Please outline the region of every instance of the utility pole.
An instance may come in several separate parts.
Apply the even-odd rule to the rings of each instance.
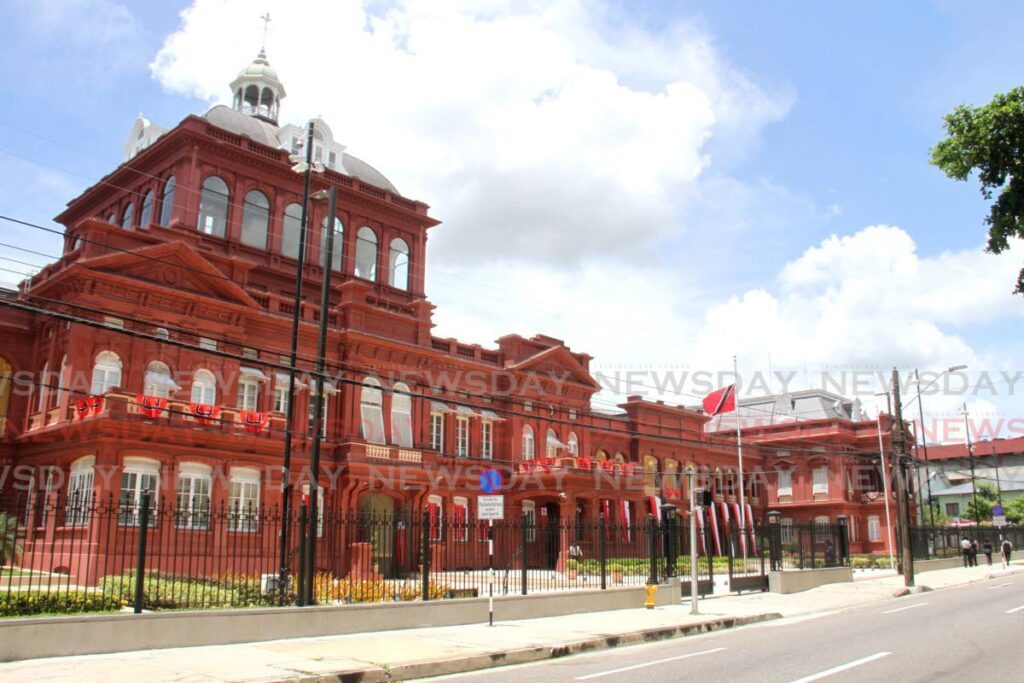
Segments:
[[[981,510],[978,503],[977,494],[973,448],[970,436],[970,427],[966,402],[963,402],[963,410],[965,430],[965,441],[968,453],[971,477],[972,493],[972,497],[975,515],[975,521],[979,527],[981,524]]]
[[[898,370],[894,367],[892,371],[893,402],[895,423],[893,427],[893,447],[896,463],[898,506],[898,518],[900,526],[903,532],[901,536],[901,554],[904,580],[905,586],[909,588],[914,587],[914,577],[909,507],[908,474],[906,470],[907,464],[907,456],[905,450],[906,437],[905,426],[902,415],[902,407],[900,395]]]
[[[923,390],[920,383],[920,378],[919,371],[915,368],[915,377],[918,390],[917,395],[917,399],[921,429],[919,449],[923,449],[925,466],[925,479],[927,490],[927,496],[929,515],[929,525],[935,526],[934,511],[932,500],[931,480],[927,444],[927,431],[925,427],[922,397]]]

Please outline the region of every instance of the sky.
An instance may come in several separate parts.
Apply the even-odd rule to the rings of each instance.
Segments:
[[[956,183],[928,164],[929,148],[943,137],[942,116],[961,103],[980,104],[1022,82],[1024,9],[1014,2],[667,2],[611,0],[534,2],[381,0],[126,2],[111,0],[11,0],[0,5],[0,78],[5,85],[0,114],[0,214],[50,226],[63,205],[122,161],[122,145],[138,113],[165,127],[231,98],[227,84],[261,48],[264,12],[271,12],[266,51],[287,89],[281,120],[298,124],[320,114],[349,152],[374,164],[407,196],[427,202],[442,225],[431,232],[426,280],[439,335],[487,345],[506,333],[547,334],[595,357],[591,367],[608,388],[594,405],[610,405],[629,392],[691,405],[701,393],[687,372],[729,373],[736,355],[743,394],[764,390],[754,379],[772,370],[783,376],[767,390],[844,385],[873,416],[884,400],[874,396],[891,367],[935,372],[964,363],[966,392],[940,382],[926,392],[928,418],[956,420],[960,402],[993,433],[1024,435],[1021,369],[1023,300],[1011,294],[1024,247],[999,256],[984,253],[986,205],[974,183]],[[60,251],[60,237],[0,221],[0,281],[10,284]]]

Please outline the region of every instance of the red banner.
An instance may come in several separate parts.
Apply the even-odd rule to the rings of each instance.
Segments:
[[[192,402],[190,405],[190,410],[195,419],[202,424],[207,425],[214,423],[220,410],[220,406]]]
[[[104,404],[104,398],[101,396],[89,396],[75,403],[75,419],[83,419],[87,417],[98,415],[103,410]]]
[[[268,422],[269,414],[265,412],[247,411],[242,411],[241,415],[243,424],[247,430],[253,433],[260,433],[264,428]]]
[[[142,413],[149,418],[155,418],[160,416],[167,406],[167,399],[163,397],[150,396],[142,394],[137,394],[137,403]]]

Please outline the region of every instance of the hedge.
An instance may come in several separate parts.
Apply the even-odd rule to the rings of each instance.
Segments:
[[[0,616],[24,616],[53,613],[119,611],[126,603],[115,596],[79,590],[46,592],[34,590],[32,591],[16,591],[0,594]]]

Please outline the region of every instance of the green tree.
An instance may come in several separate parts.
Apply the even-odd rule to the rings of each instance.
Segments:
[[[18,525],[16,517],[7,513],[0,513],[0,566],[14,561],[17,555],[22,552],[22,547],[18,539]]]
[[[930,512],[926,507],[923,511],[923,518],[926,524],[939,526],[943,526],[949,523],[950,519],[943,511],[939,502],[933,501],[931,504],[931,508]]]
[[[997,501],[997,493],[995,487],[990,484],[985,483],[977,484],[977,509],[973,498],[968,502],[964,518],[973,520],[979,523],[990,520],[992,515],[992,507]]]
[[[1009,248],[1011,238],[1024,236],[1024,87],[1018,87],[1005,94],[997,94],[990,103],[979,107],[959,105],[944,118],[947,137],[932,148],[931,163],[956,180],[966,181],[973,170],[977,174],[983,197],[987,200],[998,194],[985,221],[989,231],[986,251],[997,254]],[[1024,294],[1024,268],[1019,275],[1014,292]]]
[[[1010,524],[1021,524],[1024,520],[1024,495],[1021,495],[1004,505],[1004,509],[1007,520]]]

